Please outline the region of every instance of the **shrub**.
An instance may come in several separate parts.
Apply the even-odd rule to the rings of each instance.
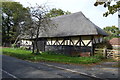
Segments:
[[[14,44],[10,45],[14,48],[16,47],[16,44]]]
[[[100,59],[104,59],[103,55],[101,54],[95,54],[94,57]]]
[[[112,49],[112,45],[107,41],[103,41],[105,42],[95,44],[95,48],[105,48]]]
[[[26,50],[26,47],[22,46],[19,48],[22,50]]]

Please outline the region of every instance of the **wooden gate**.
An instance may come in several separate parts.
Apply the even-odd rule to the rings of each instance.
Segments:
[[[118,60],[120,60],[120,51],[119,50],[115,50],[105,49],[96,48],[94,52],[96,53],[94,54],[99,54],[97,53],[102,54],[104,54],[102,55],[106,58],[112,58]]]

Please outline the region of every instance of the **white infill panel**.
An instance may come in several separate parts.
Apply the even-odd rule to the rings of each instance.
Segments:
[[[60,45],[65,45],[65,41],[63,39],[61,43],[63,44]],[[63,41],[64,41],[64,42],[63,43]]]
[[[91,46],[93,44],[90,41],[91,41],[91,38],[92,38],[91,36],[83,36],[81,38],[82,39],[83,43],[81,42],[81,46],[85,46],[83,44],[84,43],[87,46],[88,45],[88,46]],[[90,44],[88,45],[88,43]],[[90,43],[89,43],[90,42]]]
[[[46,44],[49,45],[48,40]]]
[[[59,40],[57,41],[61,44],[63,41],[64,40]]]
[[[70,40],[68,40],[68,45],[70,45]]]
[[[67,45],[67,43],[65,39],[64,45]]]
[[[53,41],[52,39],[52,45],[56,45],[54,43],[56,42],[55,38]]]
[[[70,40],[69,45],[73,45],[73,44]]]
[[[90,44],[87,46],[91,46],[91,43],[90,40],[83,40],[84,44],[87,45],[90,41]]]
[[[69,45],[68,41],[70,40],[65,40],[65,45]]]
[[[32,45],[32,42],[28,40],[21,40],[21,44],[24,45]]]
[[[84,45],[81,41],[81,46],[85,46]]]
[[[73,45],[74,42],[74,46],[79,40],[79,37],[72,37],[71,39],[73,43],[70,43]]]
[[[47,39],[47,45],[51,45],[51,39]]]
[[[90,42],[88,46],[92,46],[92,42]]]

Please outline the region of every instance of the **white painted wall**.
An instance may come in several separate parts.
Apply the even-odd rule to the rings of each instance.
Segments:
[[[21,40],[21,45],[32,45],[32,42],[28,40]]]
[[[61,45],[73,45],[73,43],[75,44],[74,45],[79,41],[79,37],[73,37],[70,39],[74,42],[72,43],[72,41],[70,44],[70,40],[65,40],[65,42]],[[51,43],[51,39],[47,39],[48,43],[47,41],[47,45],[52,45],[55,43],[56,44],[54,45],[59,45],[59,44],[54,42],[56,41],[56,38],[53,38],[52,40],[52,44]],[[91,38],[90,36],[86,37],[82,37],[84,43],[86,46],[89,42]],[[62,38],[58,38],[59,43],[61,44],[64,39]],[[81,44],[78,43],[77,45],[79,46]],[[91,42],[90,44],[87,46],[91,46]],[[82,46],[83,46],[82,42],[81,45]]]
[[[92,46],[92,42],[89,41],[91,40],[91,36],[83,36],[81,38],[85,45],[87,45],[90,42],[90,44],[88,46]],[[52,44],[51,44],[51,39],[47,39],[48,40],[47,45],[53,45],[55,43],[55,45],[60,45],[58,43],[55,43],[56,40],[56,38],[54,38],[52,39]],[[99,40],[98,39],[100,39],[100,42],[102,42],[103,41],[103,37],[102,36],[95,36],[94,38],[95,38],[96,43],[99,43]],[[71,37],[71,40],[73,41],[74,45],[79,41],[79,37]],[[73,45],[72,42],[70,43],[70,40],[65,40],[65,42],[62,45]],[[63,38],[58,38],[58,40],[61,45],[62,42],[64,40]],[[84,46],[83,43],[81,42],[81,46]],[[79,42],[77,45],[80,46]],[[50,42],[48,43],[48,42]],[[50,43],[50,44],[49,44]]]

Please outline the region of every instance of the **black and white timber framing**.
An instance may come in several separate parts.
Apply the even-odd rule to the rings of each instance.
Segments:
[[[101,43],[103,40],[103,36],[98,36],[100,37],[96,36],[73,36],[71,37],[55,37],[57,38],[53,37],[49,38],[44,38],[44,40],[42,40],[40,39],[38,43],[41,50],[42,51],[53,51],[58,53],[62,53],[68,55],[80,55],[80,53],[85,53],[83,54],[87,53],[92,56],[94,55],[94,44],[99,43]]]

